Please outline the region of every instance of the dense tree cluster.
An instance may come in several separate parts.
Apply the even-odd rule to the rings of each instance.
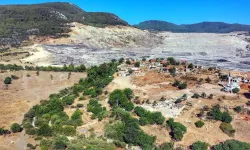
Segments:
[[[111,93],[109,97],[109,101],[108,101],[112,108],[113,107],[119,107],[123,108],[128,111],[130,111],[134,109],[134,104],[130,101],[133,96],[133,94],[132,90],[128,89],[123,89],[125,90],[115,90]]]
[[[89,102],[89,104],[87,106],[87,110],[88,112],[92,112],[93,113],[91,118],[93,119],[98,118],[99,121],[101,121],[107,112],[105,107],[101,107],[103,106],[97,102],[99,101],[95,99],[91,99]]]
[[[222,112],[220,111],[220,107],[221,106],[217,105],[215,106],[207,113],[209,117],[210,115],[210,117],[215,120],[219,120],[223,122],[230,123],[232,120],[232,118],[228,112]]]
[[[242,142],[235,140],[228,140],[226,141],[221,143],[214,146],[213,147],[214,150],[249,150],[250,148],[250,144],[248,143]]]
[[[140,128],[139,121],[131,116],[130,113],[120,108],[117,108],[113,110],[112,115],[118,121],[112,124],[108,124],[105,128],[105,135],[110,138],[116,140],[127,143],[127,144],[131,144],[140,146],[144,149],[153,149],[154,144],[155,140],[155,137],[150,136],[143,132]]]
[[[204,142],[198,141],[194,143],[189,147],[193,150],[207,150],[209,145],[209,144]]]
[[[91,88],[102,88],[112,81],[113,77],[112,76],[116,70],[117,63],[107,63],[109,64],[104,64],[97,67],[93,67],[87,70],[88,77],[79,81],[79,84],[76,84],[70,88],[62,90],[57,94],[52,94],[49,96],[49,100],[41,101],[41,105],[36,105],[27,112],[24,117],[23,122],[23,126],[27,134],[34,135],[45,136],[66,135],[72,135],[76,133],[75,127],[83,125],[82,116],[82,112],[78,109],[73,113],[70,118],[64,111],[64,107],[73,104],[75,100],[79,93]],[[100,92],[98,95],[102,94]],[[35,125],[33,125],[33,120]]]
[[[175,119],[171,118],[167,121],[168,128],[169,127],[171,130],[170,134],[174,140],[178,141],[182,140],[182,139],[184,135],[187,131],[186,127],[182,124],[178,122],[174,122],[174,120]]]
[[[145,126],[143,125],[152,124],[159,124],[159,125],[164,123],[165,119],[165,118],[162,114],[161,112],[152,112],[148,111],[143,108],[139,106],[137,106],[136,108],[135,106],[134,112],[140,117],[139,121],[140,125]]]
[[[181,90],[182,89],[186,89],[187,87],[187,83],[185,82],[183,82],[176,80],[175,81],[173,84],[173,86],[179,88]]]
[[[62,67],[46,66],[47,67],[41,66],[35,66],[37,67],[29,66],[24,66],[26,67],[15,65],[17,64],[11,64],[3,65],[5,64],[0,64],[0,70],[6,70],[17,71],[21,70],[38,71],[47,71],[64,72],[85,72],[86,70],[86,69],[85,65],[82,64],[78,66],[74,66],[73,64],[67,65],[69,66],[65,65]]]

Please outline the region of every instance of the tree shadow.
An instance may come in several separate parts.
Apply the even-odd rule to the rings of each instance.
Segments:
[[[243,93],[244,96],[248,99],[250,99],[250,93]]]

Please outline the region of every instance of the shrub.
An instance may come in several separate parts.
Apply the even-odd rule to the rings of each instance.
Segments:
[[[249,150],[250,148],[250,143],[243,142],[236,140],[226,140],[226,141],[221,143],[214,146],[213,147],[214,150]]]
[[[140,125],[143,126],[147,125],[148,123],[148,122],[147,118],[143,117],[140,117],[139,122]]]
[[[232,126],[232,125],[228,123],[222,122],[220,126],[220,129],[225,133],[230,136],[234,136],[235,131]]]
[[[41,126],[37,131],[38,136],[46,136],[44,137],[52,136],[53,135],[53,131],[51,127],[47,124],[45,124]]]
[[[240,113],[242,111],[242,107],[240,106],[238,106],[234,108],[234,111],[238,113]]]
[[[230,123],[232,120],[232,118],[228,112],[224,112],[222,113],[222,117],[221,121],[223,122]]]
[[[74,120],[83,119],[81,118],[82,112],[78,109],[72,114],[71,119]]]
[[[187,88],[187,84],[188,83],[184,82],[183,83],[177,80],[175,80],[175,82],[173,84],[174,87],[178,87],[180,89],[186,89]]]
[[[136,67],[140,67],[140,62],[136,62],[134,66]]]
[[[208,77],[204,80],[208,83],[211,83],[212,80]]]
[[[11,131],[14,133],[21,132],[22,130],[22,129],[21,125],[20,125],[16,123],[15,123],[11,125]]]
[[[193,69],[194,67],[192,63],[191,62],[188,66],[189,69]]]
[[[83,107],[83,104],[77,104],[78,109],[79,108]]]
[[[9,85],[7,84],[11,84],[12,80],[10,77],[6,77],[4,81],[4,84]]]
[[[187,88],[187,84],[186,83],[182,83],[178,85],[178,88],[181,89],[186,89]]]
[[[164,143],[160,145],[160,150],[172,150],[174,147],[174,143],[170,142],[168,143]]]
[[[194,143],[189,147],[193,150],[207,150],[209,145],[207,143],[199,141],[198,141]]]
[[[75,127],[71,126],[66,126],[64,127],[63,128],[63,134],[67,136],[72,136],[76,135],[76,131]]]
[[[234,93],[239,93],[240,91],[240,89],[239,88],[235,88],[231,91]]]
[[[203,92],[201,95],[202,98],[206,98],[206,93]]]
[[[169,126],[171,130],[170,134],[174,140],[175,139],[176,141],[180,141],[183,137],[184,135],[187,131],[186,127],[182,124],[178,122],[174,122],[174,120],[175,119],[171,118],[167,121],[168,128]]]
[[[195,122],[195,126],[198,128],[199,128],[203,127],[205,123],[204,122],[199,120],[200,121]]]
[[[0,128],[0,135],[10,134],[11,132],[10,131],[3,128]]]
[[[213,99],[213,96],[215,95],[211,94],[208,96],[208,99]]]
[[[195,93],[193,93],[195,94],[191,97],[197,99],[201,96],[199,94]]]
[[[123,108],[128,111],[129,111],[133,110],[134,106],[134,104],[130,101],[129,101],[128,97],[132,96],[128,94],[130,93],[126,93],[125,95],[125,92],[121,90],[115,90],[110,94],[109,99],[109,101],[108,101],[111,106],[112,107],[117,106]]]
[[[94,119],[97,117],[98,117],[98,119],[100,122],[103,118],[106,112],[106,108],[105,107],[101,107],[103,106],[97,102],[99,101],[95,99],[91,99],[89,102],[89,104],[87,106],[87,110],[88,112],[92,112],[93,114],[91,118]]]
[[[11,79],[15,80],[19,79],[19,77],[15,75],[11,75]]]

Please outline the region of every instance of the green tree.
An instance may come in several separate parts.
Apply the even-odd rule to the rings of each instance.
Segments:
[[[199,120],[200,121],[195,122],[195,126],[198,128],[199,128],[203,127],[205,123],[204,122]]]
[[[130,100],[134,97],[133,91],[129,88],[125,88],[127,89],[123,89],[125,90],[123,91],[127,98]]]
[[[235,88],[231,91],[234,93],[239,93],[240,91],[240,89],[239,88]]]
[[[188,66],[189,69],[193,69],[194,67],[194,66],[191,62]]]
[[[140,62],[137,61],[134,66],[138,68],[140,67]]]
[[[193,150],[207,150],[209,145],[209,144],[204,142],[198,141],[194,143],[189,147]]]
[[[214,146],[213,147],[214,150],[249,150],[250,148],[250,143],[243,142],[236,140],[228,140],[226,141],[221,143]]]
[[[11,131],[14,133],[21,132],[22,130],[22,129],[21,125],[20,125],[16,123],[15,123],[11,125]]]
[[[39,128],[37,132],[38,136],[45,136],[46,137],[54,135],[53,134],[53,129],[47,124],[42,125],[40,128]]]
[[[234,108],[234,111],[238,113],[240,113],[242,111],[242,107],[240,106],[238,106]]]
[[[139,122],[140,125],[143,126],[147,125],[149,123],[146,117],[140,117]]]
[[[10,77],[6,77],[4,81],[4,84],[9,85],[7,84],[11,84],[12,80]]]

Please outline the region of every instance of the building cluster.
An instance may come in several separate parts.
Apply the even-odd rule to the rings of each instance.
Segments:
[[[194,71],[193,70],[193,68],[204,68],[201,66],[194,66],[191,68],[189,68],[187,62],[185,61],[181,61],[176,63],[178,64],[172,64],[166,59],[160,59],[142,60],[136,60],[129,58],[128,58],[119,66],[118,67],[118,75],[121,76],[128,76],[132,74],[132,73],[136,76],[144,76],[146,71],[152,70],[157,71],[164,73],[178,74],[182,74],[190,72]]]

